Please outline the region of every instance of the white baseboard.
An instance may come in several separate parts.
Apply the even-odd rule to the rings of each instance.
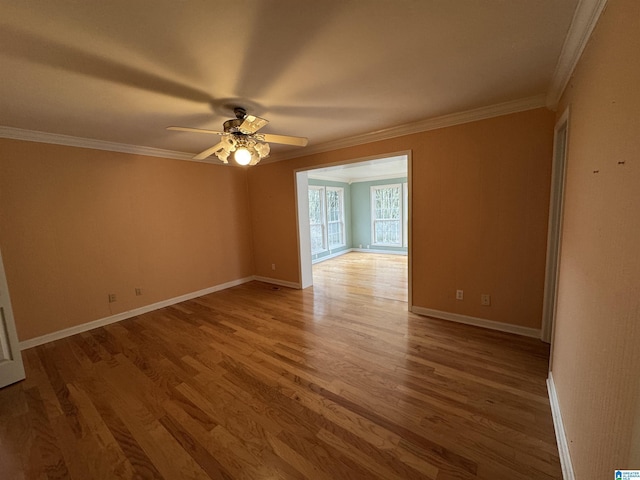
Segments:
[[[529,337],[540,338],[541,330],[532,328],[515,325],[474,317],[431,309],[415,306],[411,306],[410,311],[417,314],[451,321],[485,328],[495,330],[516,334]]]
[[[253,280],[254,280],[266,283],[282,286],[295,289],[300,289],[301,287],[300,283],[286,281],[278,279],[274,279],[269,277],[255,276],[254,275]]]
[[[407,256],[409,252],[405,251],[393,250],[373,249],[355,248],[354,248],[351,250],[355,252],[370,253],[387,254],[396,255],[400,255]]]
[[[316,258],[317,259],[312,259],[312,264],[315,264],[320,263],[326,260],[332,259],[351,252],[355,250],[351,248],[348,249],[342,250],[325,256]]]
[[[568,444],[562,420],[561,412],[553,377],[550,371],[547,381],[548,392],[556,437],[563,476],[563,480],[575,480]]]
[[[176,297],[138,308],[100,319],[54,332],[20,342],[19,345],[20,350],[24,350],[47,343],[64,338],[96,328],[117,322],[172,305],[195,298],[246,283],[255,279],[252,277],[246,277],[241,279],[228,282],[201,290]]]

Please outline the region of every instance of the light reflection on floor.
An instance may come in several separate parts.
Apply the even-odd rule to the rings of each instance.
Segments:
[[[398,255],[351,252],[350,253],[313,265],[313,273],[314,291],[326,297],[349,294],[381,298],[403,302],[408,302],[407,256]]]

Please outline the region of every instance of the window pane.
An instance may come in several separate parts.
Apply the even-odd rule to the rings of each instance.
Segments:
[[[373,233],[373,244],[402,246],[402,226],[401,222],[402,216],[402,185],[388,186],[372,187]]]
[[[323,192],[319,189],[309,189],[309,218],[311,224],[322,224],[322,198],[321,193]]]
[[[377,220],[374,224],[374,235],[375,243],[380,244],[400,244],[401,239],[400,234],[400,221],[396,220]]]
[[[309,199],[309,212],[310,234],[311,247],[312,253],[317,253],[326,250],[325,233],[324,197],[324,187],[317,188],[309,187],[308,191]]]
[[[344,239],[343,232],[344,230],[342,222],[330,222],[328,225],[328,240],[329,248],[333,248],[344,245]]]
[[[374,196],[375,219],[399,219],[401,214],[400,210],[401,204],[400,187],[387,187],[385,188],[376,188],[374,191]]]
[[[329,222],[332,222],[340,220],[340,203],[339,193],[334,190],[327,190],[327,218]]]
[[[344,230],[344,212],[343,201],[344,189],[339,187],[327,187],[326,191],[327,203],[327,234],[328,246],[330,249],[345,245]]]
[[[322,225],[310,225],[310,234],[311,246],[312,254],[324,250],[323,231]]]
[[[311,244],[312,254],[318,253],[345,245],[344,222],[344,189],[340,187],[327,187],[309,186],[309,213]]]

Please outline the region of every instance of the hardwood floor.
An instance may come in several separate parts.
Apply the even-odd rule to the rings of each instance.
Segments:
[[[561,474],[545,383],[549,348],[540,341],[409,314],[406,302],[388,296],[403,279],[394,277],[395,267],[385,268],[381,257],[370,258],[379,271],[371,274],[372,279],[386,278],[383,290],[363,279],[364,254],[348,254],[338,260],[354,267],[353,273],[338,274],[333,260],[316,266],[315,287],[302,291],[253,282],[24,351],[28,379],[0,391],[0,475],[1,479],[39,478],[108,479],[116,478],[183,479],[493,479],[561,479]],[[337,286],[329,275],[341,278]]]
[[[407,264],[407,256],[388,254],[373,254],[352,252],[317,264],[313,266],[314,285],[316,292],[319,288],[323,295],[342,296],[347,289],[351,293],[362,295],[407,302],[408,279]]]

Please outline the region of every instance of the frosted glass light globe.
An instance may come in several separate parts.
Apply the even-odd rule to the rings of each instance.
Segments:
[[[234,156],[235,161],[240,165],[247,165],[250,163],[251,159],[252,156],[250,151],[247,148],[241,147],[235,151]]]

